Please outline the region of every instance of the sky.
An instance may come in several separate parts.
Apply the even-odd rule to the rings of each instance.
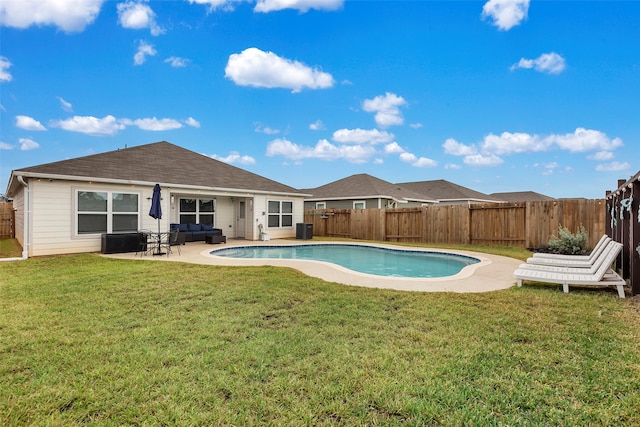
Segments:
[[[600,198],[640,170],[640,1],[579,1],[511,0],[467,1],[303,0],[175,0],[171,1],[39,0],[1,0],[0,5],[0,194],[5,193],[11,170],[160,141],[169,142],[299,189],[314,188],[354,174],[366,173],[393,183],[444,179],[484,193],[532,191],[559,198]]]

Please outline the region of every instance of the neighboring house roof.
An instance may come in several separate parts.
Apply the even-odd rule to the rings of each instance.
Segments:
[[[432,180],[425,181],[398,183],[396,185],[419,193],[426,197],[435,199],[441,202],[450,201],[491,202],[505,202],[502,200],[445,180]]]
[[[167,142],[163,141],[119,150],[13,170],[7,193],[12,195],[12,186],[18,186],[13,177],[20,175],[30,177],[36,177],[66,179],[97,180],[105,182],[125,182],[158,183],[164,186],[172,185],[261,192],[295,194],[303,195],[299,190],[225,163]]]
[[[539,201],[543,201],[556,200],[553,198],[536,192],[530,191],[524,191],[520,192],[508,192],[494,193],[490,194],[490,196],[509,202]]]
[[[305,200],[324,200],[367,199],[378,198],[391,199],[401,203],[412,201],[427,203],[436,203],[437,201],[409,189],[404,188],[367,174],[356,174],[324,185],[313,189],[302,190],[302,191],[313,195]]]

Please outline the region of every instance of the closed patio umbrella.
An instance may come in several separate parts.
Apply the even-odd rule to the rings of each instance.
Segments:
[[[149,214],[153,218],[158,220],[158,239],[160,239],[160,221],[162,217],[161,198],[161,189],[159,184],[155,184],[151,201],[151,206]],[[156,255],[161,255],[160,250],[160,246],[158,243],[158,249]]]

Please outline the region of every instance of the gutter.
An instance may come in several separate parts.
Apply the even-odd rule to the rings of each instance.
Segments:
[[[22,183],[21,176],[37,179],[72,181],[107,184],[118,184],[129,185],[152,186],[157,182],[163,188],[167,187],[173,190],[197,190],[212,193],[220,193],[225,196],[246,197],[250,197],[255,194],[277,196],[302,197],[312,195],[300,192],[294,192],[232,188],[172,183],[144,181],[121,179],[104,178],[84,176],[67,175],[33,172],[13,171],[19,182]]]
[[[30,245],[29,236],[29,229],[30,225],[29,221],[30,213],[30,191],[28,183],[24,180],[22,175],[17,175],[18,182],[23,186],[25,190],[24,201],[24,212],[23,235],[23,248],[22,257],[6,258],[0,258],[0,262],[18,261],[22,261],[28,259],[28,250]]]

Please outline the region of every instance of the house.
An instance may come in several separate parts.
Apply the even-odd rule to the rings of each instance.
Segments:
[[[367,174],[356,174],[324,185],[317,188],[302,190],[312,195],[305,198],[304,206],[306,210],[331,208],[336,209],[392,208],[398,207],[421,206],[438,202],[418,193]]]
[[[522,191],[520,192],[509,192],[491,193],[490,196],[500,199],[506,202],[515,202],[538,201],[545,201],[556,200],[553,198],[536,192],[530,191]]]
[[[16,237],[24,248],[23,257],[33,256],[100,251],[102,234],[150,229],[168,230],[170,223],[204,223],[222,229],[226,237],[253,240],[259,239],[259,225],[273,238],[295,237],[295,224],[303,221],[304,194],[299,190],[169,143],[164,141],[155,143],[14,170],[11,174],[6,195],[12,198],[16,212]],[[149,216],[153,187],[158,182],[162,192],[162,219],[156,220]]]
[[[504,200],[479,192],[445,180],[437,180],[397,183],[396,185],[423,195],[423,197],[427,197],[438,201],[440,205],[451,205],[481,203],[504,203]]]

